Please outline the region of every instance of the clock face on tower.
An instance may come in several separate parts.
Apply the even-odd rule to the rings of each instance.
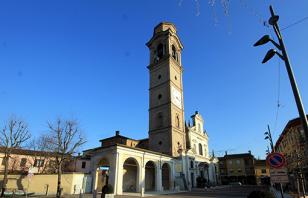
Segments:
[[[182,99],[181,94],[175,87],[171,86],[171,100],[173,104],[175,104],[178,108],[182,109]]]

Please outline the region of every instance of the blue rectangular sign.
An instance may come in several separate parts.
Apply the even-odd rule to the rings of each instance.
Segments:
[[[108,166],[102,166],[98,168],[100,169],[98,170],[105,170],[107,171],[111,168]]]

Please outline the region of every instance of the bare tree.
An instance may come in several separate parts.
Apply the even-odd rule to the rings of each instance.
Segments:
[[[0,146],[4,147],[4,159],[3,157],[5,169],[4,170],[4,176],[2,188],[1,197],[5,196],[4,195],[4,191],[6,190],[6,186],[8,181],[8,170],[9,160],[11,157],[12,151],[15,149],[21,148],[24,143],[28,140],[29,140],[31,136],[28,130],[27,124],[23,121],[12,117],[12,118],[8,120],[7,124],[4,127],[0,132]]]
[[[51,153],[51,148],[49,144],[52,140],[51,141],[52,138],[46,134],[41,134],[38,138],[34,138],[29,142],[28,147],[30,150],[35,151],[33,155],[29,156],[30,159],[29,162],[32,167],[34,167],[37,160],[42,161],[43,161],[43,165],[42,163],[38,168],[38,172],[41,173],[55,173],[56,169],[53,163],[51,162],[54,162],[55,155],[52,151]]]
[[[59,118],[54,122],[48,122],[49,134],[50,139],[49,139],[48,145],[52,147],[50,149],[57,153],[56,158],[56,166],[58,175],[57,192],[56,196],[57,198],[61,197],[61,178],[63,170],[64,164],[76,151],[79,147],[85,143],[86,141],[84,137],[82,137],[80,129],[77,122],[74,120],[62,120]]]

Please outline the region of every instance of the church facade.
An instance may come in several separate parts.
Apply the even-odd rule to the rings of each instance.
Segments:
[[[189,190],[194,187],[203,187],[205,184],[210,185],[215,185],[219,183],[218,178],[217,158],[209,155],[207,134],[203,127],[204,123],[202,116],[197,111],[192,117],[192,124],[186,124],[184,116],[183,87],[183,83],[182,76],[183,70],[181,58],[183,46],[177,34],[175,26],[171,23],[162,22],[156,26],[152,37],[147,43],[150,53],[150,62],[148,66],[150,76],[149,99],[149,138],[138,140],[123,136],[117,130],[113,137],[100,140],[102,146],[84,151],[84,155],[89,159],[89,170],[92,175],[92,190],[100,192],[106,182],[114,187],[114,194],[120,195],[130,192],[141,193],[185,190]]]

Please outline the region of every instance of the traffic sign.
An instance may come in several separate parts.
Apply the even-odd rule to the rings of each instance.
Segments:
[[[285,166],[286,161],[284,156],[283,155],[283,154],[275,152],[276,153],[272,153],[267,156],[266,160],[270,167],[273,168],[280,168],[284,166]]]
[[[282,167],[284,168],[276,169],[270,169],[270,178],[272,183],[288,183],[289,181],[288,176],[288,172],[286,167]]]

